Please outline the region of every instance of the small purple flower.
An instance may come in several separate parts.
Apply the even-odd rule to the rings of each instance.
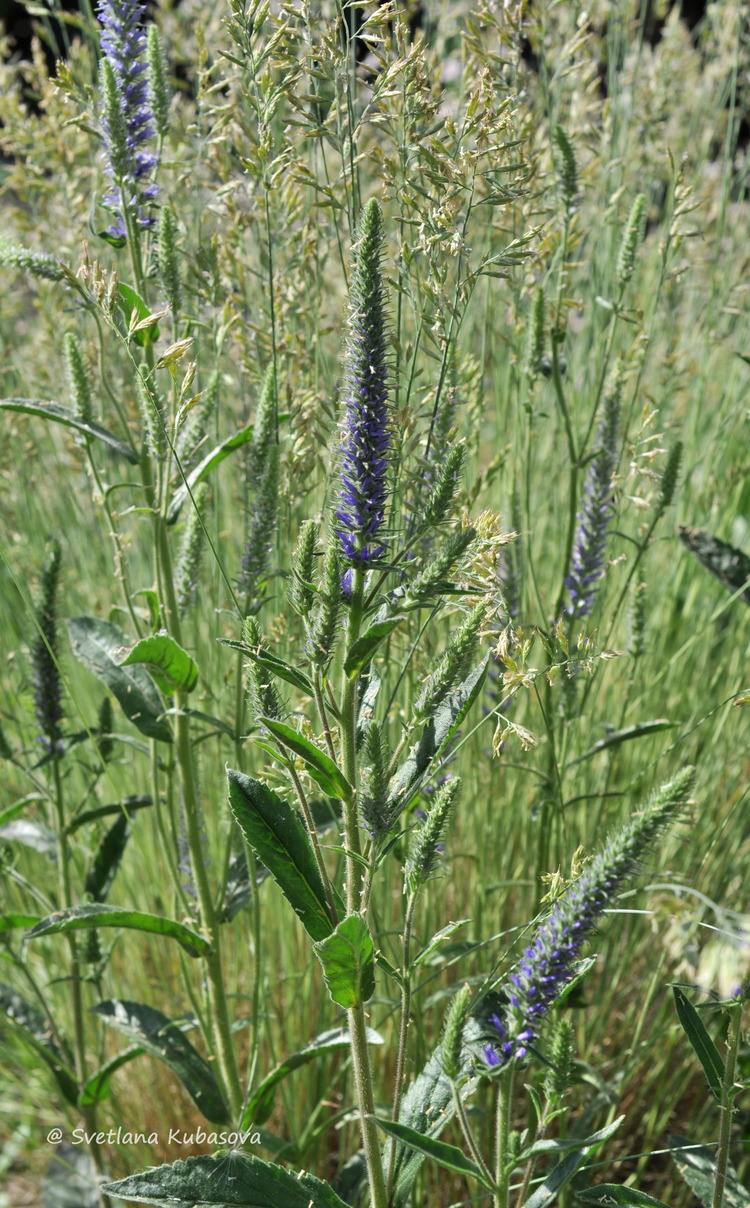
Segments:
[[[620,411],[621,383],[619,373],[604,399],[604,411],[598,433],[598,448],[589,466],[584,485],[582,509],[578,514],[578,526],[575,534],[570,569],[564,581],[571,595],[568,613],[571,617],[585,616],[591,611],[603,572],[608,528],[613,511],[612,478],[617,465],[618,456],[617,443]]]
[[[381,268],[383,224],[380,208],[376,200],[371,198],[364,210],[355,254],[350,291],[350,332],[345,363],[343,442],[339,504],[335,514],[337,539],[345,557],[352,566],[367,567],[384,555],[386,547],[379,534],[384,522],[387,494],[388,450],[390,439],[383,287]]]
[[[104,200],[118,215],[110,230],[110,235],[122,237],[127,233],[123,215],[126,210],[133,212],[139,225],[152,226],[155,220],[145,215],[143,206],[157,195],[157,185],[148,179],[157,163],[157,155],[149,144],[154,135],[154,123],[148,77],[148,65],[145,60],[146,40],[142,22],[147,7],[136,0],[101,0],[96,12],[103,27],[101,42],[104,58],[102,78],[104,95],[103,130],[109,173],[117,183]]]
[[[544,1015],[568,985],[575,973],[575,963],[585,942],[589,939],[600,917],[614,899],[626,879],[636,871],[639,856],[683,807],[692,786],[693,768],[685,768],[655,796],[649,808],[606,845],[557,901],[509,976],[504,991],[507,1004],[502,1018],[495,1013],[490,1019],[500,1039],[485,1047],[484,1054],[489,1067],[503,1066],[512,1060],[522,1060],[537,1037]]]

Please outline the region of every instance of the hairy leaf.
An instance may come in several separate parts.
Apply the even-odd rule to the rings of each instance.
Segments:
[[[195,688],[199,673],[195,662],[166,631],[138,641],[124,658],[118,661],[121,667],[140,664],[144,664],[159,687],[170,696],[177,691],[189,693]]]
[[[263,648],[257,649],[249,646],[244,642],[228,639],[218,639],[219,643],[240,651],[259,666],[270,673],[298,688],[311,697],[314,693],[313,684],[305,674]]]
[[[477,1163],[467,1157],[460,1148],[440,1141],[397,1122],[383,1120],[377,1117],[372,1117],[380,1128],[390,1136],[434,1161],[440,1166],[476,1180],[484,1187],[492,1190],[492,1184],[487,1181]]]
[[[50,1026],[37,1006],[25,999],[10,985],[0,982],[0,1010],[22,1037],[34,1050],[50,1071],[64,1099],[75,1106],[78,1098],[78,1089],[69,1054],[63,1054],[53,1038]]]
[[[126,815],[121,814],[112,825],[99,846],[92,866],[87,874],[84,885],[85,891],[90,894],[95,902],[105,901],[123,856],[131,831],[129,820]]]
[[[217,446],[203,458],[201,462],[189,473],[185,481],[175,492],[168,509],[167,516],[167,523],[171,525],[175,523],[184,504],[194,490],[207,476],[211,471],[236,449],[241,447],[251,441],[253,437],[253,426],[249,425],[231,436]]]
[[[109,1000],[99,1004],[93,1009],[105,1022],[123,1033],[143,1049],[164,1062],[179,1078],[204,1116],[213,1123],[223,1124],[230,1122],[230,1115],[213,1072],[207,1063],[181,1031],[177,1023],[169,1020],[162,1012],[140,1003],[118,1000]]]
[[[364,633],[354,643],[349,651],[344,664],[344,672],[350,678],[354,678],[366,663],[370,661],[383,640],[389,635],[404,618],[404,615],[396,615],[383,620],[372,622]]]
[[[672,1151],[672,1157],[682,1178],[705,1208],[712,1208],[716,1176],[716,1152],[706,1146],[695,1145],[686,1138],[674,1135],[669,1137],[669,1144]],[[750,1194],[741,1182],[736,1171],[732,1165],[728,1163],[722,1204],[722,1208],[747,1208],[750,1204]]]
[[[101,927],[120,927],[175,938],[190,956],[203,956],[210,950],[210,946],[204,938],[184,925],[173,920],[127,908],[97,903],[83,905],[56,912],[43,919],[26,933],[26,939],[34,939],[44,935]]]
[[[229,800],[231,810],[247,842],[257,857],[270,872],[313,940],[322,940],[332,932],[334,924],[330,914],[325,891],[309,837],[300,817],[291,806],[266,785],[237,771],[228,770]]]
[[[350,1037],[348,1029],[332,1029],[317,1036],[304,1048],[290,1055],[270,1072],[257,1087],[248,1101],[243,1113],[240,1130],[244,1131],[252,1125],[259,1125],[264,1123],[272,1113],[278,1084],[294,1070],[314,1060],[332,1050],[350,1048]],[[383,1044],[383,1038],[373,1029],[367,1028],[367,1039],[370,1044]]]
[[[268,728],[284,746],[303,759],[311,776],[327,794],[335,798],[344,799],[351,797],[353,791],[345,777],[332,759],[301,734],[288,725],[270,718],[260,718],[263,725]]]
[[[18,398],[0,400],[0,409],[34,415],[66,426],[82,433],[87,437],[101,441],[132,464],[138,464],[138,457],[133,448],[96,423],[79,418],[72,409],[58,403],[32,399]]]
[[[375,991],[374,958],[374,944],[365,920],[361,914],[352,914],[340,922],[333,933],[325,939],[315,944],[315,951],[322,964],[324,976],[330,995],[334,1002],[347,1009],[365,1003]]]
[[[98,1104],[109,1097],[111,1079],[117,1070],[144,1052],[144,1048],[139,1045],[134,1045],[122,1051],[103,1065],[92,1075],[88,1078],[79,1097],[79,1103],[81,1107]]]
[[[679,1021],[689,1040],[691,1045],[703,1068],[709,1088],[716,1099],[721,1101],[724,1070],[722,1059],[699,1014],[687,998],[681,988],[675,985],[672,988]]]
[[[67,620],[73,654],[105,684],[115,697],[128,718],[139,731],[149,737],[168,743],[172,741],[172,730],[164,719],[162,703],[155,684],[143,666],[121,667],[118,659],[133,644],[117,626],[91,617],[80,617]]]
[[[347,1208],[328,1184],[305,1172],[296,1173],[253,1156],[238,1155],[233,1157],[230,1166],[225,1156],[202,1155],[156,1168],[104,1185],[104,1192],[116,1198],[134,1200],[161,1208],[294,1208]]]

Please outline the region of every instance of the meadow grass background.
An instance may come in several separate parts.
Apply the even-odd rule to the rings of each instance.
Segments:
[[[642,887],[608,918],[594,947],[600,958],[574,1010],[580,1070],[571,1119],[598,1127],[624,1110],[627,1123],[603,1154],[615,1166],[599,1172],[681,1204],[689,1197],[662,1151],[670,1131],[707,1144],[716,1137],[715,1113],[672,1006],[670,980],[694,981],[723,910],[747,910],[747,714],[733,700],[747,684],[748,612],[678,542],[677,522],[705,527],[739,547],[750,547],[748,300],[750,257],[747,147],[750,45],[747,12],[733,0],[710,4],[697,31],[665,5],[658,39],[650,6],[636,3],[479,5],[425,2],[419,35],[403,19],[366,5],[371,42],[357,64],[332,4],[271,5],[253,24],[240,6],[183,4],[156,11],[177,86],[159,183],[179,222],[186,319],[164,321],[164,343],[190,332],[201,388],[220,370],[219,404],[207,447],[253,417],[266,364],[275,356],[281,385],[282,503],[274,565],[285,571],[299,524],[331,499],[348,251],[360,200],[378,195],[386,217],[396,427],[403,466],[418,469],[438,379],[455,347],[456,429],[471,451],[460,505],[473,517],[488,508],[518,533],[525,575],[514,650],[555,619],[568,515],[568,456],[552,380],[525,372],[532,290],[545,285],[548,322],[564,326],[565,390],[577,435],[586,432],[602,380],[617,355],[624,366],[623,429],[607,575],[592,616],[576,624],[597,651],[620,652],[546,691],[536,679],[519,690],[507,717],[540,739],[529,751],[513,735],[492,755],[493,719],[465,737],[456,765],[465,783],[441,876],[427,887],[415,923],[421,941],[452,919],[471,919],[426,974],[417,1001],[413,1071],[436,1039],[448,990],[498,963],[538,903],[538,841],[550,755],[542,708],[554,724],[565,809],[555,807],[546,869],[566,874],[579,843],[589,848],[683,762],[698,764],[693,817],[649,859]],[[17,750],[35,751],[29,649],[35,630],[30,606],[48,537],[63,544],[63,616],[111,616],[127,629],[104,516],[77,443],[35,419],[4,413],[0,457],[2,513],[0,717]],[[101,192],[93,22],[88,13],[66,24],[65,65],[50,77],[39,47],[31,64],[6,51],[0,91],[3,228],[19,242],[79,266],[83,248],[129,280],[126,261],[93,234],[105,224],[92,202]],[[65,400],[62,334],[73,329],[86,347],[104,423],[118,428],[104,381],[137,425],[132,379],[118,347],[79,314],[59,284],[28,279],[5,266],[0,294],[1,395]],[[227,980],[237,1017],[249,1014],[253,962],[262,972],[264,1068],[336,1022],[314,959],[269,881],[262,886],[262,949],[255,953],[246,912],[227,928]],[[207,550],[199,595],[185,630],[203,676],[192,705],[218,718],[233,716],[236,660],[215,638],[239,636],[227,587],[240,571],[246,498],[240,453],[212,475],[209,529],[223,573]],[[301,1070],[281,1086],[269,1128],[293,1143],[314,1131],[304,1163],[327,1178],[356,1143],[353,1120],[330,1121],[352,1103],[351,1073],[334,1057]],[[0,1112],[7,1186],[32,1197],[47,1160],[43,1136],[63,1115],[36,1060],[4,1029]],[[102,1119],[165,1135],[204,1122],[168,1071],[144,1056],[117,1075]],[[105,974],[106,994],[153,1004],[172,1016],[189,1011],[178,950],[125,932]],[[141,811],[110,900],[165,914],[176,908],[161,836],[150,809]],[[231,740],[211,734],[198,748],[208,856],[215,876],[228,823],[223,766],[234,757]],[[134,588],[152,586],[145,526],[129,493],[114,496]],[[103,690],[62,647],[70,731],[94,725]],[[123,745],[96,789],[102,803],[149,790],[148,758]],[[261,622],[281,653],[299,656],[301,641],[285,603],[283,576],[268,578]],[[645,194],[647,229],[616,320],[617,251],[636,193]],[[625,592],[636,547],[652,521],[669,446],[685,443],[679,486]],[[396,877],[374,895],[379,944],[396,964],[401,902]],[[559,122],[575,147],[580,181],[566,232],[553,131]],[[434,624],[398,689],[404,702],[456,618],[452,612]],[[607,730],[667,718],[675,727],[580,758]],[[115,1147],[108,1156],[113,1175],[188,1154]],[[52,883],[50,858],[15,844],[16,870],[33,882]],[[61,944],[51,936],[30,953],[40,978],[54,977]],[[460,1202],[461,1182],[434,1178],[421,1188],[427,1203]],[[369,1016],[387,1037],[396,1005],[381,982]],[[4,762],[1,807],[30,791],[18,767]],[[633,648],[633,587],[645,583],[643,649]],[[387,689],[394,688],[414,635],[394,641]],[[740,1099],[733,1158],[745,1177],[746,1108]],[[79,755],[66,762],[71,800],[88,779]],[[10,909],[29,907],[19,883],[6,877],[2,891]],[[77,832],[76,866],[83,871],[96,837]],[[123,468],[97,453],[107,482]],[[259,768],[263,753],[246,746],[247,769]],[[526,666],[545,665],[538,639]]]

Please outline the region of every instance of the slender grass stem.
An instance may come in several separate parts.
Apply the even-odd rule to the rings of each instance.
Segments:
[[[412,925],[417,898],[417,894],[409,894],[404,922],[402,945],[402,984],[400,1028],[394,1080],[394,1090],[392,1118],[398,1120],[403,1090],[411,1006],[411,989],[410,946]],[[387,1194],[390,1202],[395,1163],[396,1147],[393,1143],[390,1148],[390,1155],[387,1179]]]
[[[720,1106],[720,1129],[716,1160],[716,1169],[711,1208],[722,1208],[726,1183],[726,1176],[729,1159],[733,1105],[737,1090],[735,1086],[735,1076],[741,1029],[742,1005],[738,1003],[730,1008],[729,1028]]]

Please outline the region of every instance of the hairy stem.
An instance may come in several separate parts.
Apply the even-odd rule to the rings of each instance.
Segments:
[[[730,1017],[720,1110],[720,1130],[716,1160],[716,1170],[712,1204],[712,1208],[722,1208],[725,1188],[730,1145],[733,1103],[736,1092],[734,1083],[741,1028],[742,1005],[738,1003],[730,1009]]]

